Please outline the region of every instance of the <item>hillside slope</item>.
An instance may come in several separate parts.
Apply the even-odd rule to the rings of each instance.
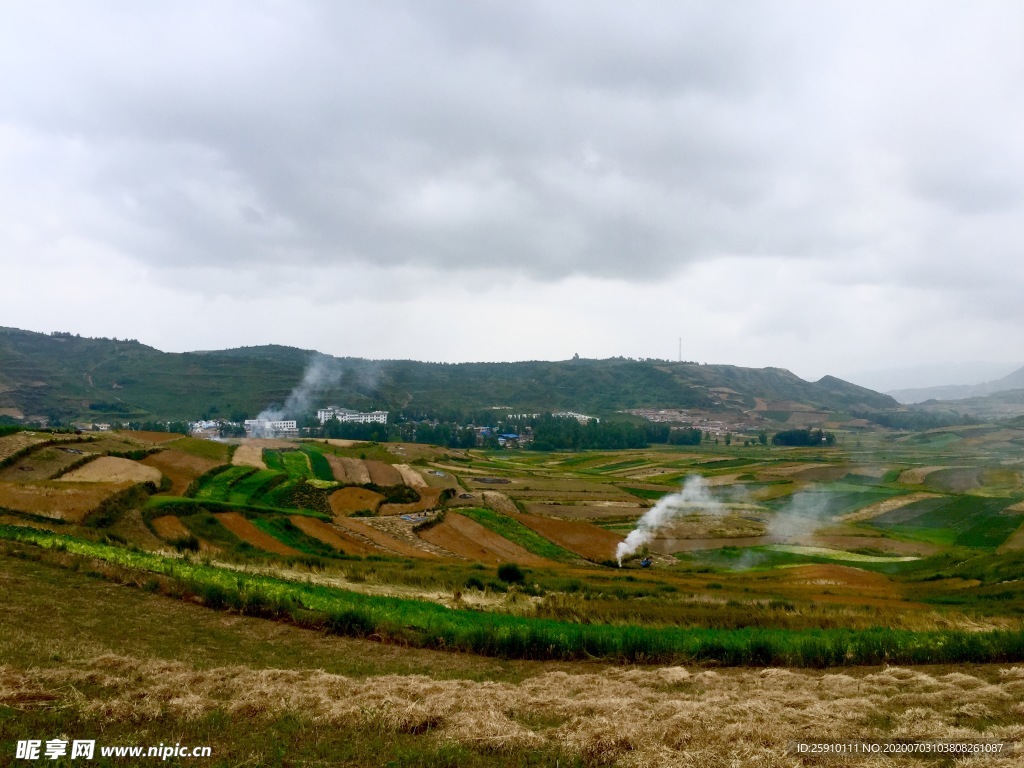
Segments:
[[[626,408],[696,408],[713,411],[746,411],[760,401],[793,403],[828,412],[884,410],[898,405],[892,398],[829,376],[810,383],[780,368],[753,369],[734,366],[623,359],[444,364],[329,357],[312,351],[273,345],[207,352],[165,353],[136,341],[81,338],[67,334],[53,336],[2,327],[0,331],[0,414],[28,419],[125,421],[131,419],[193,419],[205,415],[237,419],[253,416],[269,405],[283,403],[313,360],[319,359],[326,372],[313,405],[332,403],[358,408],[378,407],[427,415],[437,415],[503,406],[519,411],[538,412],[567,409],[602,415]]]

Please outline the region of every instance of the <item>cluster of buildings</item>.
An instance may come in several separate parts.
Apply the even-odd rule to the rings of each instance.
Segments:
[[[334,418],[341,423],[359,423],[364,424],[373,423],[386,424],[389,412],[385,411],[361,412],[335,406],[330,406],[318,410],[317,414],[321,425]]]
[[[243,423],[247,437],[262,438],[299,438],[299,431],[296,420],[249,419]]]
[[[728,433],[734,433],[756,430],[756,426],[742,422],[728,422],[710,419],[702,416],[693,415],[682,409],[667,409],[637,408],[626,410],[622,412],[641,417],[651,422],[694,427],[718,436]]]

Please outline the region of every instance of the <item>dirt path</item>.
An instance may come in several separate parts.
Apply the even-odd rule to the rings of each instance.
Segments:
[[[556,563],[534,554],[474,521],[456,513],[449,512],[441,523],[420,533],[421,538],[461,557],[474,561],[493,564],[507,562],[536,567],[555,567]]]
[[[273,537],[256,528],[250,521],[240,514],[235,512],[227,512],[214,515],[222,525],[245,542],[265,551],[287,556],[300,556],[302,553],[282,543]]]

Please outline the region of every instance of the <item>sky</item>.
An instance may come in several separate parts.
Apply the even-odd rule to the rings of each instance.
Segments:
[[[871,385],[896,371],[984,360],[986,374],[1024,364],[1024,3],[991,2],[688,2],[351,0],[139,3],[0,2],[0,200],[1,326],[136,339],[168,352],[282,343],[342,356],[455,361],[636,357],[686,360],[788,368],[806,379],[838,374]]]

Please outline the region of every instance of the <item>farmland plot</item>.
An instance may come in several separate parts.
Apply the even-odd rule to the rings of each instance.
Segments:
[[[461,557],[474,561],[494,564],[507,562],[536,567],[555,566],[553,562],[534,554],[474,521],[456,513],[448,513],[442,522],[420,533],[421,538]]]
[[[259,529],[238,512],[217,513],[214,516],[220,524],[243,541],[259,549],[281,555],[288,556],[300,556],[300,552],[282,543],[273,537]]]
[[[247,466],[266,470],[267,466],[263,459],[263,451],[262,447],[250,444],[242,443],[235,451],[232,457],[232,464],[238,466]]]
[[[147,466],[131,460],[114,457],[103,456],[61,477],[58,481],[77,482],[125,483],[129,484],[150,482],[158,485],[161,480],[161,474],[159,470],[151,466]]]
[[[378,461],[370,460],[366,460],[364,463],[370,477],[370,481],[375,484],[382,487],[399,485],[403,484],[403,479],[401,474],[393,465]]]
[[[33,483],[0,483],[0,507],[16,511],[73,523],[80,523],[105,500],[132,485],[132,483],[120,483],[78,482],[57,480]]]
[[[361,556],[376,554],[381,554],[379,549],[365,543],[346,533],[336,526],[331,525],[315,518],[303,515],[294,515],[289,518],[291,522],[305,534],[347,554]]]
[[[382,495],[368,489],[353,487],[346,487],[338,490],[331,494],[329,500],[334,515],[347,517],[355,512],[366,510],[375,512],[384,499]]]
[[[155,468],[171,481],[171,487],[169,491],[172,495],[182,495],[194,479],[221,464],[221,462],[175,449],[166,449],[142,459],[139,463],[143,465]]]
[[[77,448],[64,448],[52,446],[36,450],[22,457],[13,464],[0,471],[0,481],[11,482],[25,482],[51,479],[67,467],[79,462],[84,458],[96,455]]]
[[[363,460],[331,455],[325,455],[332,468],[335,478],[338,482],[359,485],[363,485],[371,483],[370,475]]]
[[[617,544],[622,541],[624,537],[582,521],[557,519],[533,514],[516,514],[514,519],[530,528],[545,538],[565,549],[575,553],[586,559],[597,562],[614,559]]]

